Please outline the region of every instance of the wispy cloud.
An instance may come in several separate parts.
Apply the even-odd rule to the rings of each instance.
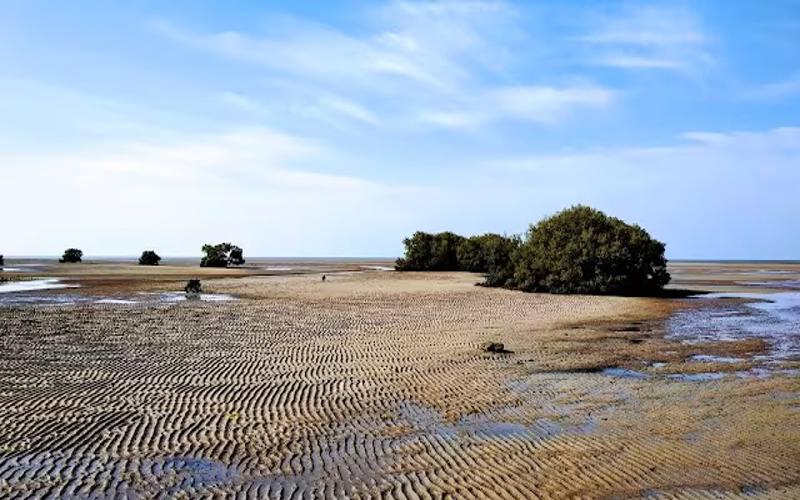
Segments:
[[[573,203],[587,203],[643,224],[669,244],[668,250],[673,257],[722,258],[742,258],[742,248],[754,255],[770,255],[774,258],[790,258],[800,247],[794,235],[773,228],[792,226],[800,204],[795,193],[800,182],[800,128],[786,127],[762,131],[740,132],[686,132],[677,144],[652,147],[617,147],[558,154],[534,155],[498,161],[489,166],[493,179],[505,179],[509,193],[518,192],[522,186],[536,186],[537,206],[545,209],[537,215],[560,209],[568,199]],[[532,206],[526,216],[535,210]]]
[[[430,214],[444,215],[453,199],[439,188],[400,184],[388,184],[362,177],[320,171],[313,166],[337,161],[337,154],[309,140],[262,128],[250,128],[194,134],[173,134],[166,139],[129,140],[90,144],[80,149],[38,154],[0,153],[3,176],[18,186],[36,186],[36,199],[32,199],[30,190],[18,189],[4,193],[3,204],[8,207],[25,207],[25,216],[10,218],[4,228],[16,237],[6,244],[6,253],[24,254],[33,250],[53,254],[80,235],[80,246],[89,253],[132,255],[145,247],[154,247],[168,255],[183,254],[207,241],[233,240],[262,255],[380,255],[385,249],[399,247],[401,235],[410,232]],[[53,212],[67,207],[80,217],[60,218]],[[360,236],[365,232],[375,235],[366,245]]]
[[[711,40],[697,15],[687,8],[644,6],[635,4],[611,15],[597,15],[590,18],[591,27],[586,35],[579,37],[578,41],[590,48],[589,62],[593,64],[628,69],[680,71],[691,75],[714,64],[715,60],[710,50]]]
[[[613,101],[614,93],[606,88],[591,86],[551,87],[543,86],[508,86],[491,89],[470,98],[469,102],[449,111],[445,109],[427,112],[421,115],[422,119],[433,123],[452,128],[474,128],[491,121],[509,118],[545,125],[554,125],[579,108],[599,108],[607,106]]]
[[[758,85],[751,88],[744,93],[746,97],[757,99],[777,99],[800,96],[800,71],[783,80]]]
[[[613,92],[596,84],[564,85],[528,81],[514,72],[515,64],[529,41],[518,23],[521,13],[511,5],[501,2],[468,1],[464,2],[394,2],[372,12],[368,29],[358,36],[326,26],[294,20],[285,21],[269,33],[257,36],[238,32],[199,34],[163,20],[153,22],[154,29],[173,40],[186,45],[255,65],[274,77],[286,77],[298,82],[288,97],[302,102],[300,108],[372,126],[417,127],[422,124],[451,128],[476,127],[499,120],[520,120],[542,125],[554,124],[582,108],[610,104]]]

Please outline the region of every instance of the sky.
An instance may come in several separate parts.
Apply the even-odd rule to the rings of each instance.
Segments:
[[[0,253],[8,255],[59,255],[66,247],[79,247],[89,256],[131,256],[152,248],[163,256],[198,256],[203,242],[231,241],[245,248],[245,256],[397,256],[403,252],[402,239],[417,230],[518,234],[540,219],[575,204],[587,204],[641,226],[666,244],[669,259],[800,259],[800,1],[599,2],[595,1],[321,2],[271,1],[82,1],[0,0]]]

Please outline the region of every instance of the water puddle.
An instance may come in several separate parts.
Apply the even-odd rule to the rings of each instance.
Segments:
[[[679,381],[690,382],[704,382],[718,380],[723,378],[727,375],[725,373],[715,372],[710,372],[706,373],[700,373],[684,374],[680,373],[667,375],[668,378]]]
[[[741,282],[741,284],[757,287],[764,287],[764,288],[800,290],[800,280],[777,280],[775,281],[757,281]]]
[[[392,267],[382,266],[360,266],[362,269],[383,272],[394,271],[396,270]]]
[[[766,353],[753,356],[752,360],[762,363],[767,369],[779,369],[780,362],[800,360],[800,292],[782,292],[770,294],[750,293],[718,293],[701,296],[698,300],[715,300],[710,306],[679,311],[666,321],[666,338],[676,339],[688,344],[711,342],[737,341],[748,339],[763,339],[767,344],[769,349]],[[738,363],[748,359],[722,356],[698,355],[691,359],[696,362]],[[727,301],[720,299],[745,299],[753,302]]]
[[[536,439],[550,437],[563,432],[561,425],[554,421],[545,418],[541,418],[530,424],[510,421],[505,421],[494,416],[480,414],[463,417],[452,423],[445,422],[437,411],[415,403],[407,402],[400,409],[399,421],[418,430],[450,438],[467,435],[501,439],[516,436]]]
[[[77,285],[61,283],[60,278],[42,278],[37,279],[10,281],[0,283],[0,293],[10,293],[57,289],[71,288],[75,288],[79,286]]]
[[[651,378],[648,374],[629,369],[610,367],[612,368],[606,368],[601,371],[602,374],[620,378],[632,379],[636,379],[641,380]]]
[[[143,459],[142,466],[144,469],[153,471],[155,476],[174,475],[190,477],[195,486],[202,486],[226,481],[238,475],[238,471],[217,461],[203,458],[187,457],[172,457],[152,459]]]
[[[295,268],[290,267],[280,266],[267,266],[262,269],[269,271],[291,271]]]
[[[745,358],[730,357],[710,355],[695,355],[691,357],[691,361],[713,363],[739,363],[745,361]]]
[[[6,292],[16,292],[0,294],[0,306],[56,305],[61,306],[92,304],[115,306],[125,306],[142,304],[149,305],[164,303],[175,303],[189,301],[210,302],[222,302],[238,300],[235,296],[224,294],[204,293],[195,299],[187,299],[185,292],[170,292],[140,293],[134,296],[100,296],[58,293],[46,293],[53,289],[75,288],[79,285],[67,285],[59,283],[57,279],[49,279],[47,280],[32,280],[0,284],[1,287],[12,283],[16,285],[23,283],[30,284],[26,287],[16,287]],[[33,283],[33,281],[47,281],[47,283]],[[45,293],[37,293],[43,290]]]
[[[116,304],[121,305],[132,304],[136,304],[136,301],[125,299],[103,298],[105,299],[100,299],[95,301],[95,303],[100,304]]]
[[[37,264],[15,264],[12,266],[0,266],[0,273],[5,272],[14,272],[18,273],[23,272],[31,272],[36,271],[35,267],[40,267],[43,265]]]
[[[234,296],[227,294],[201,293],[199,297],[190,299],[184,292],[161,292],[152,294],[146,293],[139,294],[144,296],[155,297],[155,302],[180,302],[198,300],[204,302],[220,302],[238,300]]]

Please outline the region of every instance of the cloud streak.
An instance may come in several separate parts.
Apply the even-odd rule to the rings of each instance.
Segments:
[[[587,61],[593,64],[631,70],[666,70],[692,74],[700,73],[716,63],[710,49],[711,39],[697,16],[690,10],[683,8],[635,5],[609,15],[591,16],[591,30],[586,34],[576,39],[590,49],[591,55]]]
[[[395,2],[375,11],[371,19],[371,29],[358,37],[329,27],[292,20],[261,36],[235,32],[198,34],[163,20],[153,21],[152,28],[177,43],[261,67],[269,77],[287,77],[304,82],[287,93],[304,109],[312,108],[320,114],[357,122],[362,125],[411,128],[423,125],[458,129],[473,128],[496,121],[519,120],[542,126],[553,125],[582,109],[610,105],[613,91],[596,84],[559,85],[522,82],[514,73],[515,64],[528,41],[518,23],[520,13],[508,3],[470,1],[425,3]]]

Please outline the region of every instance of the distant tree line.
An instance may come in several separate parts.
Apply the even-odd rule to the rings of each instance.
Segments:
[[[204,254],[200,262],[200,267],[226,267],[240,265],[244,265],[243,248],[226,242],[214,245],[208,244],[203,245],[202,250]],[[138,264],[145,266],[158,266],[162,258],[153,250],[144,250],[139,258]],[[83,254],[82,250],[75,248],[66,249],[59,261],[61,263],[81,263]],[[0,266],[3,266],[3,256],[0,254]]]
[[[526,291],[571,294],[605,294],[646,295],[658,292],[671,280],[666,268],[665,244],[653,239],[641,226],[629,224],[589,207],[579,205],[562,211],[531,226],[523,238],[516,236],[505,236],[491,233],[467,238],[448,232],[434,234],[419,232],[404,240],[405,256],[396,261],[397,271],[465,271],[485,273],[485,285]]]

